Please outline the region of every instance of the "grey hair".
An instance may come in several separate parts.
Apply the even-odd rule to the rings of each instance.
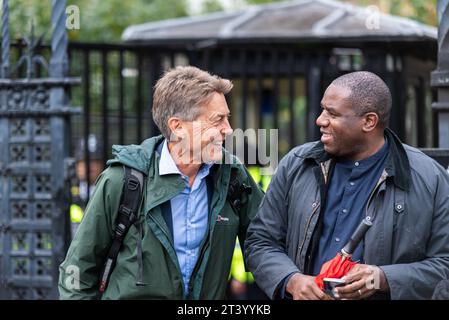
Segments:
[[[167,71],[156,83],[154,93],[152,110],[153,120],[166,139],[170,139],[171,131],[168,125],[168,120],[172,117],[178,117],[182,120],[189,121],[195,120],[201,113],[202,107],[210,101],[215,92],[225,94],[229,93],[233,86],[230,80],[224,79],[192,66],[186,66],[175,68]]]
[[[354,110],[357,115],[361,116],[369,112],[373,112],[377,114],[379,118],[378,126],[385,129],[389,123],[390,113],[392,105],[392,100],[391,93],[388,87],[382,79],[374,73],[366,71],[359,71],[346,74],[339,77],[332,82],[332,84],[338,86],[346,88],[350,90],[351,94],[349,98],[352,101]]]

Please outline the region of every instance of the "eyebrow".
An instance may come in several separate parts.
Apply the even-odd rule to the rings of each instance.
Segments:
[[[216,113],[214,116],[213,114],[213,118],[221,117],[225,116],[229,117],[231,115],[230,112],[226,113],[223,113],[219,112],[220,113]]]

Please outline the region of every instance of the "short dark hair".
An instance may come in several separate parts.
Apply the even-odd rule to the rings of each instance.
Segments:
[[[373,112],[377,114],[379,118],[378,126],[385,128],[388,126],[392,104],[392,100],[391,93],[388,87],[382,79],[374,73],[366,71],[359,71],[343,75],[335,79],[332,83],[334,85],[346,88],[350,90],[351,94],[349,98],[352,101],[354,109],[357,115],[361,116],[369,112]]]

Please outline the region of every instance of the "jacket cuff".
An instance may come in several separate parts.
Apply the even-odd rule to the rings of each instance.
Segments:
[[[284,278],[278,286],[278,287],[275,293],[275,297],[277,298],[277,297],[281,299],[287,299],[291,300],[292,298],[292,296],[286,291],[286,287],[290,278],[295,274],[300,272],[292,272]]]
[[[285,292],[285,288],[289,278],[294,274],[296,273],[300,273],[300,271],[296,267],[294,268],[287,268],[282,271],[282,274],[276,277],[278,280],[274,279],[275,283],[275,285],[271,287],[271,291],[269,287],[268,289],[268,296],[272,299],[283,299],[283,293]]]
[[[389,295],[392,300],[404,299],[404,297],[401,297],[400,293],[403,292],[404,283],[401,279],[401,277],[407,276],[403,273],[407,271],[400,265],[388,265],[384,266],[380,266],[380,269],[384,272],[387,283],[389,287]]]

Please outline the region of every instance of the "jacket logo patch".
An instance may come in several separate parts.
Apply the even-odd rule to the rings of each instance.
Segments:
[[[216,221],[217,222],[225,221],[229,221],[229,218],[225,217],[223,217],[220,215],[218,215]]]

